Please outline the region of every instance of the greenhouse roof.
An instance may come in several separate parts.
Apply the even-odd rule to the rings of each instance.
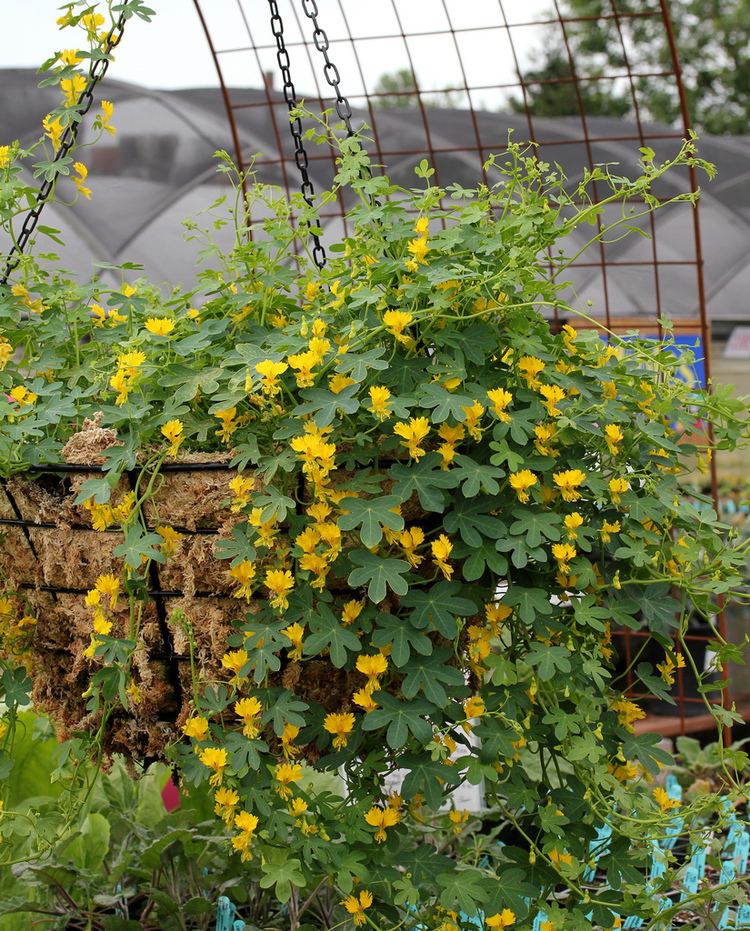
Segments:
[[[71,208],[54,205],[45,212],[44,224],[63,230],[67,244],[61,254],[66,265],[82,275],[90,274],[93,262],[116,263],[128,261],[142,264],[150,278],[190,287],[195,281],[200,241],[185,242],[181,221],[205,210],[225,190],[212,154],[218,149],[233,151],[232,136],[218,88],[160,91],[108,80],[98,95],[114,101],[116,136],[102,138],[94,149],[78,153],[88,166],[92,201],[80,200]],[[747,244],[750,239],[750,170],[747,166],[749,137],[707,137],[700,141],[701,155],[718,166],[718,179],[704,186],[700,212],[708,312],[714,322],[745,320],[750,316],[750,265],[747,261]],[[387,167],[394,182],[414,185],[413,165],[428,153],[427,124],[441,184],[475,185],[480,176],[478,156],[465,152],[467,138],[480,138],[484,152],[501,151],[510,128],[518,139],[528,138],[528,125],[523,114],[477,112],[475,124],[468,110],[433,109],[425,119],[415,117],[415,109],[386,109],[375,113],[381,151],[404,153],[388,159]],[[689,206],[680,204],[661,214],[657,227],[660,286],[665,313],[675,317],[696,316],[695,244]],[[270,183],[284,183],[273,131],[286,132],[286,108],[275,91],[273,112],[267,105],[268,91],[244,89],[232,91],[243,152],[259,154],[258,177]],[[653,269],[644,264],[653,254],[652,242],[637,235],[607,246],[607,260],[618,264],[607,273],[611,313],[625,316],[653,313]],[[37,88],[37,73],[24,68],[3,71],[2,141],[18,138],[28,144],[38,136],[42,116],[57,104],[57,88]],[[633,173],[639,156],[636,129],[620,119],[588,118],[592,161],[618,163],[624,173]],[[590,157],[580,139],[581,123],[577,117],[534,119],[536,137],[544,139],[543,158],[559,162],[573,179]],[[579,302],[601,303],[601,286],[596,268],[578,268],[574,277]],[[313,151],[310,171],[317,191],[329,184],[333,167],[329,156]],[[674,152],[678,142],[670,128],[663,129],[664,143],[654,145],[660,158]],[[339,218],[325,221],[327,240],[341,234]],[[231,229],[217,230],[216,240],[227,245]],[[649,127],[649,135],[659,135],[659,128]]]

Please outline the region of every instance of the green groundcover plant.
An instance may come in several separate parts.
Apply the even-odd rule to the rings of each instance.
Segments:
[[[137,713],[146,688],[140,659],[151,568],[184,560],[182,534],[162,507],[157,528],[147,515],[171,461],[224,452],[232,465],[226,504],[233,521],[213,552],[232,591],[228,635],[208,659],[197,657],[189,628],[190,684],[166,753],[184,786],[207,788],[238,863],[291,908],[289,925],[299,928],[307,901],[336,901],[319,925],[457,929],[472,914],[491,928],[528,924],[543,906],[547,928],[611,927],[618,912],[654,919],[661,902],[642,880],[653,843],[674,827],[675,805],[657,779],[669,758],[654,735],[634,732],[644,710],[623,692],[624,671],[616,668],[613,629],[645,630],[665,651],[657,668],[635,656],[630,665],[641,690],[666,699],[680,667],[695,663],[683,640],[690,612],[714,629],[710,670],[692,669],[719,726],[739,719],[721,703],[716,671],[739,652],[713,628],[718,599],[741,590],[744,554],[709,506],[683,491],[682,481],[719,449],[743,440],[742,404],[723,389],[709,395],[680,381],[670,341],[621,340],[590,325],[549,326],[553,312],[569,320],[566,243],[572,230],[590,224],[592,243],[623,234],[646,214],[698,196],[656,197],[661,176],[688,165],[711,172],[690,138],[664,163],[644,148],[638,178],[600,166],[569,187],[560,170],[515,141],[485,166],[491,181],[472,189],[435,186],[428,163],[417,165],[417,187],[403,190],[372,169],[360,137],[342,138],[324,117],[309,115],[317,141],[336,148],[338,171],[322,203],[348,190],[350,234],[333,245],[323,271],[310,261],[307,223],[316,226],[315,210],[248,176],[248,197],[226,153],[218,161],[234,195],[218,205],[238,231],[233,248],[221,252],[195,222],[189,234],[206,239],[198,288],[166,291],[140,278],[109,287],[97,277],[81,285],[52,261],[23,257],[0,301],[0,466],[5,476],[44,470],[88,421],[117,438],[103,452],[102,474],[80,484],[77,500],[96,532],[120,535],[112,565],[78,601],[90,628],[74,659],[86,676],[87,721],[66,744],[71,800],[90,793],[116,716]],[[45,609],[8,581],[2,602],[5,768],[10,768],[18,712],[42,671],[34,648]],[[56,160],[49,128],[76,113],[73,98],[46,119],[46,156],[13,143],[3,150],[0,207],[8,231],[35,195],[21,166],[57,177],[72,166]],[[463,782],[483,785],[491,842],[475,842],[470,813],[451,808],[448,839],[440,811]],[[681,812],[686,831],[723,811],[718,792],[706,791]],[[36,857],[45,858],[71,823],[62,805],[58,817],[38,822]],[[83,28],[96,58],[101,26],[88,6],[82,19],[71,10],[64,25]],[[52,79],[76,82],[82,54],[46,63]],[[613,828],[596,880],[586,879],[599,827]],[[719,753],[729,787],[746,755],[728,749]],[[89,196],[84,162],[75,162],[78,196]],[[3,835],[28,814],[8,809],[0,824]],[[112,108],[104,105],[96,125],[114,132]],[[689,901],[698,908],[716,893],[706,887]],[[137,475],[131,491],[122,492],[125,473]]]

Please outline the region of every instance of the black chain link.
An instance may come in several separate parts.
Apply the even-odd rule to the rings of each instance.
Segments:
[[[351,120],[353,113],[348,99],[340,92],[340,75],[336,66],[330,59],[328,53],[330,42],[325,31],[320,26],[317,19],[318,11],[317,0],[301,0],[303,11],[313,24],[313,39],[315,47],[323,56],[325,63],[323,71],[325,78],[335,93],[335,108],[338,115],[346,127],[348,138],[355,135]],[[364,180],[369,180],[372,176],[369,167],[363,166],[360,172],[360,177]],[[371,206],[380,207],[380,202],[371,194],[367,194]]]
[[[283,23],[278,9],[277,0],[268,0],[271,16],[271,30],[276,40],[278,64],[282,75],[284,96],[290,115],[290,130],[295,147],[295,162],[302,178],[301,191],[303,198],[309,207],[314,208],[314,188],[309,176],[309,161],[302,139],[302,125],[300,117],[294,113],[297,107],[296,91],[291,76],[289,55],[284,42]],[[319,237],[313,230],[313,224],[308,222],[313,243],[312,256],[317,267],[322,269],[326,261],[326,254]]]
[[[333,90],[335,95],[335,107],[338,115],[345,125],[349,136],[355,135],[351,124],[352,110],[348,100],[340,91],[340,74],[337,67],[330,59],[328,53],[330,43],[326,33],[320,26],[317,19],[318,9],[316,0],[302,0],[302,7],[305,14],[311,21],[314,27],[313,40],[316,48],[323,56],[325,63],[323,71],[326,81]]]
[[[95,60],[90,70],[86,86],[74,106],[80,117],[68,125],[60,141],[60,146],[53,161],[57,162],[66,156],[75,147],[82,120],[93,104],[93,90],[106,74],[111,60],[107,57]],[[0,285],[5,286],[11,273],[18,266],[23,251],[33,234],[39,220],[42,209],[48,201],[59,176],[55,175],[52,179],[45,180],[39,189],[35,206],[25,217],[20,233],[6,258],[5,270],[0,280]],[[123,9],[117,22],[108,33],[104,45],[104,54],[108,57],[112,50],[121,40],[127,18],[127,9]]]

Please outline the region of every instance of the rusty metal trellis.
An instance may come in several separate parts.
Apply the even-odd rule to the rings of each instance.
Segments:
[[[551,161],[568,147],[586,167],[611,159],[612,148],[678,145],[691,127],[668,0],[647,0],[637,13],[623,8],[621,0],[603,0],[599,17],[567,16],[560,0],[551,0],[539,14],[527,0],[423,0],[386,0],[374,6],[352,0],[276,0],[281,13],[297,30],[285,38],[298,91],[305,91],[307,106],[337,109],[340,105],[339,77],[352,106],[338,116],[368,125],[373,159],[387,169],[426,157],[436,170],[436,183],[450,184],[452,167],[460,161],[479,180],[488,154],[503,150],[507,139],[508,112],[483,106],[484,99],[512,94],[520,101],[516,134],[537,144],[540,158]],[[296,189],[293,154],[281,126],[283,99],[265,70],[277,48],[268,29],[264,0],[229,0],[222,4],[194,1],[216,68],[240,168],[251,158],[260,178],[275,177],[291,194]],[[601,325],[620,333],[635,327],[661,337],[660,318],[671,309],[668,282],[682,275],[695,299],[693,306],[672,315],[675,335],[700,336],[705,354],[705,372],[710,379],[710,334],[706,309],[699,211],[692,210],[692,252],[684,257],[672,257],[658,219],[648,218],[649,246],[635,257],[613,255],[604,244],[574,266],[587,275]],[[613,29],[621,46],[622,67],[592,76],[579,74],[571,32],[596,21]],[[554,31],[566,54],[569,74],[540,80],[531,75],[527,38],[531,29]],[[663,127],[647,122],[639,88],[648,77],[669,81],[678,94],[680,125]],[[593,118],[586,110],[585,89],[599,82],[616,82],[627,89],[631,116],[617,122]],[[397,115],[408,122],[411,136],[388,129],[387,91],[375,89],[380,72],[406,67],[414,77],[414,88],[397,91],[410,104]],[[578,114],[557,122],[534,112],[533,92],[541,84],[567,86],[576,98]],[[625,32],[634,21],[647,25],[652,35],[661,37],[663,56],[636,66],[631,61]],[[276,151],[257,155],[242,135],[247,111],[263,111],[272,126]],[[618,303],[623,275],[637,275],[648,284],[649,298],[637,317],[623,313]],[[699,729],[691,710],[704,700],[686,695],[683,670],[677,670],[677,733]],[[442,84],[424,85],[419,60],[427,41],[440,49]],[[344,198],[340,197],[320,211],[321,224],[335,235],[346,227]],[[309,175],[324,182],[330,176],[331,152],[309,152]],[[490,80],[475,67],[472,43],[488,48],[497,67]],[[326,88],[320,81],[320,54],[330,51],[340,67]],[[448,93],[459,97],[458,108],[450,112],[454,130],[445,130],[445,112],[433,105]],[[621,635],[627,662],[639,651],[640,632],[626,631]],[[388,51],[376,73],[368,49],[379,42]],[[224,18],[231,16],[240,24],[227,44]],[[695,170],[690,168],[683,180],[685,191],[698,188]],[[687,641],[699,644],[710,639],[702,634],[688,634]],[[716,501],[716,471],[711,463],[711,490]],[[298,6],[316,29],[305,30]],[[296,67],[306,63],[308,78],[299,79]],[[326,26],[325,42],[321,42],[317,16]],[[726,628],[720,615],[718,628],[723,636]],[[635,696],[631,674],[626,683]]]

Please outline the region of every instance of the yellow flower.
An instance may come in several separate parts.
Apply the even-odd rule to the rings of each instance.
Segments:
[[[463,726],[465,731],[471,730],[471,725],[468,723],[469,719],[477,718],[481,718],[486,710],[485,704],[482,698],[478,695],[474,695],[464,701],[463,706],[464,714],[467,720]]]
[[[100,116],[100,122],[103,130],[104,130],[111,135],[115,135],[117,129],[111,125],[110,122],[113,115],[114,106],[112,102],[108,100],[101,100],[101,108],[102,112]]]
[[[409,337],[404,335],[403,331],[413,321],[413,313],[395,310],[387,310],[383,317],[383,321],[389,333],[401,342],[409,342]]]
[[[297,783],[303,778],[303,772],[302,767],[298,764],[283,763],[277,765],[275,769],[275,778],[279,785],[276,790],[280,797],[285,800],[289,799],[293,794],[290,785]]]
[[[96,579],[95,586],[96,590],[102,595],[109,597],[109,605],[111,609],[116,609],[120,587],[120,582],[118,578],[112,574],[102,574]]]
[[[300,732],[300,727],[287,722],[285,722],[281,738],[282,749],[285,759],[292,759],[297,756],[302,751],[293,744]]]
[[[560,416],[561,412],[556,405],[560,402],[565,399],[565,393],[563,389],[556,385],[541,385],[538,392],[544,397],[547,410],[549,417],[555,417]]]
[[[161,433],[170,444],[168,451],[169,456],[175,457],[184,438],[183,434],[184,426],[182,422],[178,419],[173,419],[165,423],[161,428]]]
[[[493,410],[498,419],[502,422],[508,423],[512,420],[506,410],[513,400],[512,394],[508,391],[501,388],[497,388],[487,392],[487,396],[493,405]]]
[[[572,863],[572,858],[571,854],[564,850],[560,853],[555,846],[550,852],[549,856],[553,863],[571,865]]]
[[[312,370],[319,360],[318,356],[310,350],[299,354],[289,356],[288,359],[289,366],[295,371],[295,375],[297,386],[301,388],[312,387],[314,384],[314,374]]]
[[[254,488],[256,482],[253,478],[238,474],[228,483],[229,487],[233,494],[234,498],[230,510],[235,513],[240,511],[250,503],[250,494]]]
[[[294,586],[294,579],[290,570],[283,570],[275,569],[273,570],[268,570],[265,577],[265,585],[272,594],[271,606],[283,612],[288,608],[288,595]]]
[[[82,61],[83,59],[78,56],[78,50],[66,49],[60,55],[60,60],[63,65],[70,67],[74,67]]]
[[[453,547],[453,545],[449,539],[445,534],[441,534],[431,545],[431,549],[435,566],[440,569],[445,579],[450,580],[454,570],[448,563]]]
[[[608,448],[612,455],[616,455],[619,451],[619,444],[624,440],[624,434],[618,425],[614,424],[606,424],[604,430],[604,435]]]
[[[329,390],[336,395],[347,387],[356,383],[350,376],[340,373],[336,373],[329,378]]]
[[[372,905],[373,897],[371,893],[367,890],[362,890],[359,894],[358,898],[351,894],[345,899],[341,903],[348,913],[352,915],[354,924],[358,927],[366,923],[365,910]]]
[[[408,450],[410,458],[417,460],[421,458],[426,452],[419,444],[429,435],[430,427],[427,418],[423,417],[412,418],[407,422],[403,422],[397,423],[394,427],[394,433],[398,436],[402,438],[402,445]]]
[[[677,653],[674,657],[667,653],[663,662],[656,666],[663,681],[670,686],[674,685],[674,671],[677,669],[685,668],[685,661],[684,657],[681,653]]]
[[[183,535],[169,526],[158,526],[154,529],[162,538],[161,550],[164,555],[168,557],[174,555],[181,540]]]
[[[570,514],[565,516],[564,522],[567,532],[568,539],[574,540],[577,539],[577,530],[583,523],[583,517],[579,512],[575,511]]]
[[[355,692],[352,697],[353,703],[368,713],[375,710],[379,707],[377,703],[372,696],[372,692],[366,687]]]
[[[199,716],[191,716],[185,723],[182,728],[183,734],[196,740],[201,741],[207,739],[209,735],[209,726],[208,721],[205,717]]]
[[[398,537],[398,541],[404,550],[404,554],[412,567],[417,568],[424,558],[416,553],[416,548],[424,542],[425,536],[424,531],[420,528],[415,526],[399,533]]]
[[[368,825],[377,828],[375,835],[374,835],[376,842],[380,843],[385,841],[387,837],[386,833],[386,829],[397,825],[401,819],[400,813],[391,807],[387,807],[384,809],[373,807],[363,816]]]
[[[460,834],[463,826],[469,820],[470,814],[468,810],[459,810],[453,809],[447,813],[451,823],[452,831],[456,835]]]
[[[30,293],[27,288],[19,284],[14,284],[11,288],[11,293],[15,296],[20,298],[23,303],[31,312],[42,314],[44,307],[41,298],[32,301]]]
[[[9,391],[8,393],[11,399],[21,406],[32,405],[37,401],[37,395],[33,392],[29,391],[25,386],[16,386]]]
[[[153,335],[160,336],[167,336],[174,330],[175,324],[173,320],[166,318],[157,318],[153,317],[148,319],[144,325],[146,330]]]
[[[331,344],[329,340],[318,336],[313,336],[308,343],[308,350],[312,353],[316,360],[316,364],[322,362],[326,353],[331,349]]]
[[[214,796],[215,806],[214,810],[215,814],[219,816],[229,825],[234,817],[234,810],[239,802],[239,794],[234,790],[229,788],[221,787],[215,792]]]
[[[680,800],[670,798],[666,790],[662,787],[656,787],[653,791],[653,795],[661,810],[665,812],[680,806]]]
[[[281,389],[278,383],[278,379],[289,367],[287,363],[274,361],[269,359],[265,359],[255,365],[255,371],[262,377],[261,386],[261,391],[268,396],[273,396],[279,394]]]
[[[362,611],[364,606],[362,602],[355,600],[351,600],[343,606],[341,618],[343,626],[348,626],[353,623],[353,621],[357,619]]]
[[[52,144],[55,153],[60,149],[62,137],[64,133],[65,129],[60,121],[56,119],[52,120],[49,114],[42,120],[42,125],[45,131],[45,134]]]
[[[220,437],[223,441],[228,443],[239,425],[236,419],[237,410],[235,406],[226,409],[215,411],[214,416],[221,422],[221,428],[216,431],[216,435]]]
[[[84,183],[88,174],[88,170],[84,164],[80,162],[75,162],[73,166],[76,173],[72,179],[81,195],[87,199],[91,199],[91,189],[86,187]]]
[[[305,286],[304,295],[305,299],[308,303],[312,303],[316,299],[320,292],[321,286],[321,282],[312,281],[308,281]]]
[[[645,718],[646,714],[638,705],[623,696],[611,703],[612,710],[616,712],[618,716],[618,723],[633,733],[634,730],[633,723],[638,720]]]
[[[11,149],[9,145],[0,146],[0,169],[6,168],[10,165],[11,161]]]
[[[144,353],[140,351],[132,351],[126,353],[120,354],[117,359],[118,368],[123,369],[127,375],[132,376],[136,375],[139,368],[145,361],[146,357]]]
[[[621,495],[628,491],[630,487],[629,482],[623,478],[612,478],[608,484],[612,503],[616,504],[620,503]]]
[[[514,912],[506,908],[501,913],[497,913],[485,919],[486,926],[491,929],[504,928],[508,927],[514,924],[516,920]]]
[[[4,336],[0,336],[0,372],[4,369],[13,354],[13,347]]]
[[[577,352],[577,348],[574,343],[577,336],[577,332],[573,327],[568,324],[564,324],[561,329],[565,346],[571,355],[575,354]]]
[[[329,472],[335,469],[335,458],[336,448],[335,444],[325,442],[323,438],[309,433],[292,438],[290,446],[295,451],[303,464],[303,471],[315,481],[325,479]]]
[[[80,23],[86,30],[90,39],[95,39],[97,36],[97,29],[104,24],[105,20],[103,15],[98,13],[89,13],[81,17]]]
[[[324,729],[330,734],[334,736],[333,745],[334,749],[342,749],[346,747],[349,736],[354,728],[355,720],[355,716],[350,713],[329,713],[325,718],[323,724]]]
[[[210,786],[217,787],[221,785],[223,777],[223,773],[228,761],[227,752],[224,748],[208,747],[201,750],[198,755],[200,762],[209,769],[213,770],[213,774],[209,780]]]
[[[391,396],[390,390],[386,387],[372,386],[369,390],[371,405],[371,410],[374,416],[380,420],[384,420],[391,416],[391,412],[388,407],[389,400]]]
[[[362,654],[358,656],[356,663],[356,669],[367,677],[369,681],[368,684],[373,683],[377,686],[378,680],[387,670],[388,666],[388,659],[380,653],[372,655]],[[370,690],[376,691],[377,687]]]
[[[538,389],[540,384],[537,377],[544,369],[545,365],[543,361],[533,356],[524,356],[519,359],[518,368],[522,376],[531,388]]]
[[[621,782],[626,782],[636,778],[640,775],[640,771],[639,767],[631,762],[626,762],[625,764],[615,767],[612,772],[616,779]]]
[[[303,626],[296,622],[284,628],[281,632],[290,642],[293,648],[288,654],[290,659],[298,660],[302,659],[303,641],[305,630]]]
[[[246,811],[241,811],[235,815],[234,819],[235,827],[239,829],[239,834],[233,836],[231,841],[233,849],[240,853],[242,861],[246,862],[252,859],[252,854],[250,849],[259,820],[258,817]]]
[[[481,439],[482,431],[478,424],[484,412],[484,408],[479,402],[475,401],[471,406],[462,406],[462,410],[465,415],[465,423],[471,437],[477,441]]]
[[[131,297],[137,293],[137,288],[128,282],[124,282],[121,287],[121,294],[127,298]]]
[[[569,563],[577,554],[576,548],[568,543],[557,543],[552,546],[552,554],[558,563],[559,571],[563,574],[569,573]]]
[[[579,499],[581,495],[577,488],[585,481],[586,476],[584,472],[578,469],[574,469],[553,474],[553,480],[562,493],[563,500],[571,502]]]
[[[602,393],[605,399],[614,400],[617,398],[617,387],[615,382],[611,381],[604,381],[602,384]]]
[[[300,817],[308,811],[308,804],[301,798],[294,798],[289,807],[290,813],[296,817]]]
[[[238,684],[244,676],[240,676],[241,671],[248,661],[250,657],[245,649],[239,649],[225,653],[222,657],[221,666],[234,674],[232,682]]]
[[[412,257],[406,263],[406,268],[413,272],[417,270],[419,264],[426,264],[426,255],[430,248],[427,241],[427,236],[425,232],[416,238],[408,241],[407,248]]]
[[[63,95],[65,107],[71,107],[75,105],[86,86],[86,78],[80,74],[75,74],[70,78],[63,78],[60,82],[60,87]]]
[[[250,739],[255,739],[259,733],[259,729],[258,716],[262,713],[263,707],[261,703],[255,696],[250,697],[245,697],[236,702],[234,706],[235,712],[243,721],[243,735]]]
[[[249,601],[252,595],[252,584],[256,575],[256,569],[254,564],[248,560],[242,560],[238,565],[229,569],[227,573],[231,579],[239,583],[239,588],[233,592],[233,597],[238,598],[244,598]]]
[[[505,605],[497,603],[485,604],[485,615],[487,624],[491,628],[493,635],[498,636],[501,630],[501,623],[505,620],[512,614],[512,609]]]
[[[621,525],[619,521],[610,522],[604,519],[601,530],[602,542],[608,544],[611,540],[611,533],[619,533],[621,529]]]
[[[518,496],[518,500],[522,503],[527,503],[530,498],[529,489],[538,483],[538,479],[534,473],[527,469],[509,474],[509,483]]]

